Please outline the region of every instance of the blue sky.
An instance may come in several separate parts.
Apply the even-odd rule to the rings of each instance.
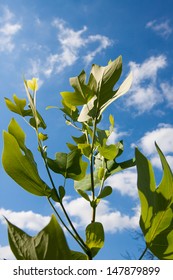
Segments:
[[[131,70],[133,74],[133,83],[129,92],[110,106],[104,114],[102,126],[109,125],[107,121],[110,113],[115,117],[115,129],[111,136],[110,141],[114,143],[123,139],[125,148],[123,158],[129,158],[134,156],[134,147],[137,146],[152,162],[158,183],[161,177],[161,166],[154,145],[155,140],[166,156],[169,163],[173,168],[173,125],[172,120],[173,94],[173,4],[171,0],[122,1],[118,0],[98,1],[67,0],[7,1],[0,1],[0,96],[1,112],[0,131],[6,130],[10,120],[14,115],[7,110],[4,101],[4,97],[12,98],[14,92],[20,97],[25,97],[23,82],[23,75],[28,79],[38,76],[40,88],[38,95],[37,104],[47,123],[49,154],[53,157],[56,152],[67,151],[66,142],[70,142],[70,135],[75,135],[75,131],[65,125],[62,112],[57,110],[45,110],[47,105],[60,106],[60,92],[70,90],[69,78],[78,75],[83,68],[88,74],[92,64],[106,65],[108,61],[122,55],[123,59],[123,66],[122,81]],[[137,234],[140,230],[138,225],[139,215],[139,203],[137,195],[136,178],[136,169],[132,168],[109,178],[109,183],[113,188],[113,193],[110,199],[103,201],[98,210],[98,219],[104,224],[106,235],[105,246],[98,255],[96,259],[122,259],[128,252],[132,258],[138,258],[144,245],[142,238],[135,240]],[[45,199],[32,196],[14,183],[0,167],[0,258],[12,258],[8,245],[6,225],[2,216],[3,215],[30,234],[34,235],[46,225],[52,212]],[[88,205],[79,197],[73,189],[73,185],[69,183],[68,196],[65,202],[67,209],[78,229],[82,231],[90,220]],[[39,158],[35,145],[34,134],[24,123],[21,119],[15,116],[27,135],[27,146],[33,151],[40,168],[40,173],[43,179],[47,180],[42,162]],[[73,241],[67,236],[72,248],[77,248]],[[0,146],[1,152],[3,145],[1,136]]]

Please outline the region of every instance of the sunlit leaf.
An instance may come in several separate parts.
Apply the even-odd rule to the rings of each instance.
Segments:
[[[14,102],[13,103],[10,99],[6,98],[5,99],[6,106],[7,106],[9,110],[24,117],[25,116],[32,116],[32,112],[31,109],[25,109],[26,105],[26,99],[22,99],[18,98],[14,93],[13,98]]]
[[[36,162],[35,164],[34,158],[31,152],[25,145],[25,134],[17,122],[13,118],[10,123],[8,128],[8,132],[4,132],[4,148],[2,158],[3,167],[9,176],[24,189],[33,194],[40,196],[48,196],[50,192],[50,188],[46,184],[40,177],[38,172]]]
[[[108,160],[112,160],[115,159],[118,154],[119,150],[119,149],[118,145],[114,144],[106,145],[105,143],[105,145],[98,147],[98,150],[101,156],[102,156],[106,159]]]
[[[75,92],[61,92],[61,94],[66,103],[66,104],[70,104],[74,106],[82,105],[87,103],[91,98],[93,95],[91,88],[89,88],[86,84],[86,73],[83,71],[82,71],[79,76],[71,78],[70,77],[70,82],[71,86],[75,89]]]
[[[38,89],[38,79],[36,78],[32,78],[32,80],[28,80],[26,81],[28,88],[32,90],[33,91],[37,91]]]
[[[109,105],[117,99],[128,91],[131,85],[132,81],[132,74],[129,74],[128,76],[116,91],[113,89],[115,85],[119,79],[122,71],[122,60],[121,56],[115,60],[111,62],[106,66],[101,66],[94,64],[92,67],[89,81],[88,85],[90,88],[92,84],[92,89],[94,93],[93,97],[89,101],[88,103],[84,104],[78,119],[79,122],[87,122],[90,118],[99,120],[100,116],[107,107]]]
[[[92,257],[94,257],[99,251],[103,246],[104,244],[104,230],[102,224],[98,222],[94,222],[94,223],[89,224],[86,229],[86,242],[87,246],[91,249]]]
[[[153,168],[149,160],[136,148],[136,160],[138,176],[138,188],[139,196],[141,204],[141,211],[140,224],[142,231],[143,231],[147,246],[152,252],[156,256],[160,259],[173,259],[173,197],[173,175],[171,170],[162,152],[156,144],[156,147],[162,163],[163,171],[163,176],[161,182],[158,187],[156,185]]]
[[[52,215],[51,219],[48,225],[39,232],[36,236],[32,237],[19,228],[14,225],[7,220],[8,226],[8,234],[10,246],[13,253],[18,260],[68,260],[72,259],[72,255],[67,243],[64,233],[56,219],[54,215]]]

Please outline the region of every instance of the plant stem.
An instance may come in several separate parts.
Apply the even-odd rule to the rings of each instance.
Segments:
[[[143,260],[142,259],[147,251],[148,247],[147,249],[147,245],[139,258],[139,260]]]
[[[86,251],[86,245],[83,241],[84,244],[82,244],[81,240],[78,239],[73,233],[66,225],[62,219],[58,212],[51,201],[50,198],[47,198],[49,203],[56,214],[63,225],[70,234],[76,241],[84,251],[85,252],[86,252],[88,256],[88,247]]]
[[[64,226],[77,242],[85,252],[88,255],[89,248],[87,246],[76,230],[62,202],[63,201],[61,201],[54,183],[48,166],[47,163],[43,150],[42,144],[40,140],[38,141],[42,157],[44,161],[46,169],[47,172],[51,183],[53,188],[55,191],[57,197],[60,202],[61,207],[72,229],[75,234],[75,236],[66,225],[53,205],[50,199],[49,197],[48,200],[51,206],[60,220],[61,222]]]
[[[94,149],[95,137],[97,121],[97,118],[95,118],[94,121],[93,128],[92,143],[91,150],[90,167],[91,183],[92,199],[93,204],[92,205],[93,212],[92,213],[92,219],[91,221],[92,223],[95,222],[96,214],[95,196],[95,192],[94,175],[94,155],[93,153]]]

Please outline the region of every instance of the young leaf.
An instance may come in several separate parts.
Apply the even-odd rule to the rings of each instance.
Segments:
[[[105,186],[98,197],[97,198],[99,199],[104,198],[108,196],[112,193],[112,187],[108,186]]]
[[[77,192],[86,200],[90,202],[90,199],[87,193],[80,189],[77,189]]]
[[[87,246],[91,249],[92,257],[94,257],[99,251],[103,246],[104,244],[104,230],[102,224],[98,222],[94,222],[94,223],[89,224],[86,229],[86,242]]]
[[[22,99],[18,98],[14,93],[13,97],[14,103],[9,99],[7,98],[5,98],[6,105],[10,111],[14,112],[15,113],[24,117],[25,116],[32,116],[32,112],[31,109],[27,109],[27,110],[25,109],[26,103],[26,99]]]
[[[112,160],[115,159],[118,154],[119,148],[116,144],[112,144],[108,145],[104,144],[103,146],[98,147],[98,150],[101,156],[102,156],[106,159],[108,160]]]
[[[87,167],[87,163],[82,160],[82,155],[80,150],[78,149],[73,149],[69,154],[65,153],[56,153],[56,158],[57,159],[53,160],[49,158],[47,159],[48,165],[52,170],[56,173],[62,174],[65,178],[70,178],[78,181],[83,179],[85,175]]]
[[[138,188],[139,196],[141,204],[141,210],[140,225],[144,235],[147,246],[152,252],[156,256],[160,259],[173,259],[173,214],[172,210],[173,208],[173,175],[171,170],[162,152],[156,144],[157,151],[160,157],[162,163],[163,171],[163,176],[161,182],[158,187],[156,186],[153,169],[151,164],[149,160],[136,148],[136,160],[138,176]]]
[[[13,253],[18,260],[68,260],[72,259],[72,255],[67,243],[65,236],[62,229],[56,219],[54,215],[52,215],[51,219],[48,225],[39,232],[36,236],[32,237],[30,236],[22,230],[11,223],[6,219],[8,224],[8,234],[10,246]]]
[[[90,100],[93,95],[92,89],[88,87],[85,82],[86,82],[86,73],[83,71],[82,71],[79,76],[71,78],[70,81],[71,86],[75,89],[75,92],[61,92],[61,94],[66,103],[74,106],[77,106],[85,104]]]
[[[23,131],[17,122],[13,118],[10,123],[8,128],[8,132],[4,132],[4,148],[3,152],[2,159],[3,166],[8,175],[18,184],[27,191],[33,194],[40,196],[48,196],[50,193],[50,188],[46,184],[40,177],[38,173],[37,166],[34,160],[34,158],[31,152],[25,145],[25,135]]]
[[[115,60],[111,62],[106,66],[104,67],[94,64],[92,68],[88,85],[90,87],[92,87],[94,93],[93,97],[89,101],[89,102],[84,105],[79,116],[78,121],[83,122],[87,121],[91,118],[97,118],[97,121],[99,121],[100,117],[103,112],[107,107],[109,105],[122,95],[126,93],[129,89],[131,85],[132,81],[132,75],[130,74],[116,91],[112,90],[119,79],[122,71],[122,60],[121,56]],[[95,80],[95,82],[92,81]]]
[[[26,81],[28,88],[32,90],[33,91],[37,91],[38,89],[38,79],[36,78],[32,78],[32,80],[28,80]]]

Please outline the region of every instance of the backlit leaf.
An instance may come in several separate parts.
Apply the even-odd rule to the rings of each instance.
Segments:
[[[13,118],[10,123],[8,128],[8,132],[4,132],[4,148],[2,158],[3,167],[9,176],[24,189],[33,194],[40,196],[48,196],[50,192],[50,188],[46,184],[40,177],[38,172],[36,162],[35,164],[34,158],[31,152],[25,145],[25,134],[17,122]]]
[[[56,219],[54,215],[52,215],[51,219],[48,225],[39,232],[36,236],[32,237],[19,228],[14,225],[7,220],[8,226],[8,234],[10,246],[13,253],[18,260],[68,260],[72,259],[72,255],[67,243],[64,233]]]
[[[13,103],[10,99],[6,98],[5,99],[6,106],[7,106],[9,110],[24,117],[25,116],[32,116],[32,112],[31,109],[25,109],[26,103],[26,99],[22,99],[18,98],[14,93],[13,98],[14,102]]]
[[[94,223],[89,224],[86,229],[86,242],[87,246],[91,249],[92,257],[94,257],[99,251],[103,246],[104,244],[104,230],[102,224],[98,222],[94,222]]]
[[[153,253],[156,256],[160,259],[173,259],[173,197],[173,174],[161,150],[156,144],[157,151],[160,157],[163,169],[163,176],[161,182],[157,188],[156,184],[153,169],[151,164],[149,160],[136,148],[136,160],[138,176],[138,188],[139,196],[141,204],[141,210],[140,225],[144,235],[147,246]]]

